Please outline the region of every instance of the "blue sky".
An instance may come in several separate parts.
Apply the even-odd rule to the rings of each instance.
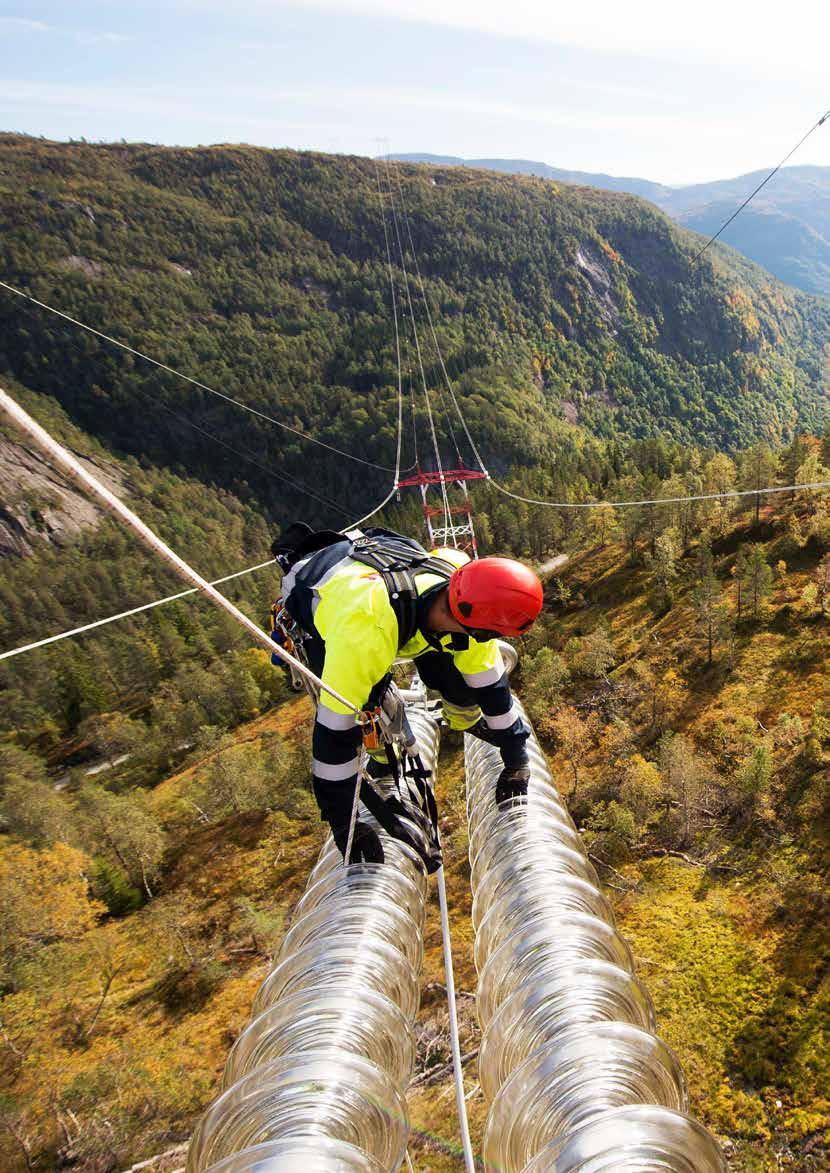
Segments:
[[[533,158],[564,167],[680,183],[730,176],[776,163],[821,113],[830,108],[830,73],[825,62],[830,33],[828,6],[800,0],[770,9],[728,0],[701,0],[685,11],[662,0],[560,5],[554,0],[244,0],[136,0],[0,1],[0,128],[61,139],[134,140],[191,145],[229,141],[374,155],[386,143],[394,152],[419,150],[468,156]],[[830,121],[793,161],[830,165]]]

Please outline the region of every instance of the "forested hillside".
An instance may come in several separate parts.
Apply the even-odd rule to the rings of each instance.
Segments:
[[[809,293],[830,296],[830,167],[790,166],[783,168],[726,229],[720,239],[785,282]],[[509,159],[463,159],[459,157],[410,154],[393,156],[404,161],[425,163],[435,166],[456,166],[535,176],[565,183],[636,194],[652,202],[680,223],[708,237],[717,232],[732,213],[761,183],[769,172],[761,170],[728,179],[690,185],[671,186],[642,179],[559,169],[538,161]]]
[[[822,494],[657,506],[580,514],[502,503],[491,490],[478,497],[482,543],[533,561],[566,544],[573,557],[567,572],[547,585],[544,619],[521,646],[519,688],[634,949],[636,964],[655,1001],[661,1033],[676,1050],[689,1079],[694,1113],[719,1135],[736,1173],[824,1169],[828,1155],[827,942],[830,719],[826,689],[830,633],[830,512]],[[11,1170],[70,1167],[88,1173],[119,1169],[184,1143],[197,1115],[215,1093],[227,1049],[242,1027],[323,835],[307,785],[308,707],[285,693],[281,675],[200,602],[183,602],[13,662],[0,675],[7,725],[0,746],[0,929],[0,1069],[5,1089],[0,1118],[0,1165]],[[28,556],[4,559],[6,624],[2,644],[108,610],[167,589],[146,558],[107,522],[60,550],[44,535]],[[252,558],[262,521],[227,494],[117,460],[67,423],[59,408],[16,387],[16,393],[68,443],[98,460],[159,531],[198,561]],[[667,496],[785,480],[829,479],[830,440],[805,437],[776,453],[759,444],[736,459],[654,440],[600,449],[597,477],[611,477],[615,494]],[[416,1087],[410,1094],[415,1169],[447,1173],[460,1167],[451,1112],[437,917],[427,931]],[[446,734],[438,783],[460,990],[474,988],[461,748]],[[262,614],[272,583],[242,579],[243,604]],[[470,998],[461,996],[464,1052],[475,1052],[479,1040]],[[469,1064],[472,1128],[480,1137],[485,1109]],[[389,518],[417,533],[413,514],[392,512]]]
[[[830,506],[821,492],[574,511],[525,505],[479,483],[474,496],[481,551],[511,553],[535,564],[566,548],[569,570],[546,586],[545,616],[522,647],[517,684],[617,909],[666,1036],[688,1074],[695,1114],[721,1137],[736,1173],[824,1169],[828,1158],[827,973],[830,584]],[[0,664],[0,1168],[109,1173],[181,1144],[217,1088],[223,1059],[242,1026],[324,834],[308,786],[309,710],[247,638],[199,599],[185,599]],[[523,179],[403,168],[401,182],[443,352],[467,417],[491,468],[520,493],[576,501],[664,499],[830,480],[830,432],[825,432],[828,309],[775,284],[749,264],[729,269],[716,257],[689,272],[694,239],[639,200]],[[383,226],[371,162],[232,147],[187,152],[143,146],[57,145],[7,136],[0,140],[0,277],[290,425],[382,466],[394,463],[396,387]],[[340,526],[386,495],[392,472],[353,463],[146,365],[0,291],[0,382],[202,572],[213,578],[267,559],[272,532],[291,517]],[[19,435],[3,424],[0,437],[0,651],[177,591],[179,584],[112,522],[70,495]],[[457,1170],[436,918],[427,932],[417,1085],[410,1095],[415,1167],[422,1173]],[[460,746],[447,735],[438,778],[460,990],[474,988]],[[277,583],[268,568],[223,588],[251,615],[264,620]],[[391,502],[379,520],[420,536],[421,506],[414,494]],[[440,382],[416,290],[413,297],[431,388]],[[462,996],[464,1053],[479,1045],[471,1000]],[[479,1137],[485,1107],[470,1080],[473,1127]],[[447,418],[435,393],[439,432],[448,451]],[[288,476],[325,498],[311,499],[279,478]]]
[[[538,179],[406,166],[400,170],[403,195],[443,354],[487,463],[498,472],[518,463],[547,468],[573,452],[572,420],[599,437],[662,435],[733,449],[759,438],[786,443],[796,428],[820,428],[826,389],[829,306],[774,284],[760,269],[710,256],[690,267],[695,240],[643,201],[618,194],[559,186]],[[0,269],[5,280],[258,409],[384,466],[394,464],[395,365],[378,178],[371,160],[230,147],[189,150],[123,145],[57,144],[7,136],[0,138]],[[388,476],[325,452],[0,291],[0,370],[59,400],[75,422],[109,445],[159,466],[216,481],[283,518],[299,508],[336,515],[268,474],[288,474],[347,511],[380,499]],[[439,384],[435,351],[426,335],[424,353],[429,387]],[[400,258],[395,256],[398,303],[405,304]],[[412,346],[404,354],[417,390],[419,378]],[[205,432],[216,434],[235,451],[220,452]],[[388,193],[385,225],[396,248]],[[415,315],[422,328],[425,320],[416,288]]]

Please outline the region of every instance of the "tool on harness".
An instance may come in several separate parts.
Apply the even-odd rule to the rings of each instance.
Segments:
[[[424,767],[415,737],[407,720],[404,701],[395,684],[389,681],[380,699],[379,707],[370,714],[372,746],[376,734],[380,734],[380,742],[385,750],[388,768],[384,770],[377,756],[369,758],[364,774],[361,792],[362,801],[387,833],[406,842],[416,850],[423,860],[428,874],[441,867],[441,851],[437,807],[429,780],[430,774]],[[364,746],[371,751],[364,731]]]
[[[270,618],[271,622],[270,633],[272,640],[278,644],[308,667],[308,659],[303,646],[307,636],[286,610],[280,597],[270,607]],[[294,666],[273,653],[271,659],[272,664],[283,669],[290,680],[292,689],[298,692],[307,690],[314,700],[316,692],[306,679]]]
[[[363,745],[368,754],[372,754],[381,749],[383,742],[383,732],[381,724],[381,708],[361,712],[359,719],[362,731]]]

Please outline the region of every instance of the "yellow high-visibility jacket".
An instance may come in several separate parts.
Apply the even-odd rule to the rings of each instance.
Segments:
[[[299,563],[283,578],[282,593],[289,612],[312,617],[314,630],[326,646],[320,678],[359,708],[364,708],[375,685],[386,676],[396,658],[416,658],[440,651],[419,631],[401,647],[399,640],[398,621],[381,573],[344,552],[346,546],[310,556],[301,586],[295,580],[304,563]],[[497,641],[454,640],[468,646],[454,649],[452,632],[435,638],[458,672],[452,698],[444,701],[444,714],[452,728],[469,728],[482,716],[497,739],[523,747],[527,729],[514,705]],[[319,702],[313,738],[313,771],[315,778],[328,782],[352,779],[358,768],[359,737],[354,713],[325,692]],[[417,595],[424,598],[447,580],[427,570],[414,573]],[[459,566],[470,559],[459,550],[439,549],[433,553]],[[425,682],[441,690],[441,681],[429,679]],[[294,598],[295,592],[305,594],[301,602]]]

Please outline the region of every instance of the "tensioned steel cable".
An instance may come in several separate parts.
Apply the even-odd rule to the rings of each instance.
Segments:
[[[131,529],[143,543],[155,552],[182,578],[188,581],[247,630],[257,643],[289,664],[310,683],[326,692],[352,712],[359,715],[360,709],[336,690],[318,678],[308,667],[278,644],[254,621],[223,595],[161,539],[118,497],[82,465],[74,455],[61,445],[10,396],[0,386],[0,409],[73,481],[79,484]]]
[[[830,118],[830,110],[828,110],[810,129],[768,175],[758,185],[723,224],[714,235],[709,238],[703,246],[691,260],[689,265],[694,266],[703,254],[709,247],[725,230],[784,165],[809,137]]]
[[[737,498],[795,491],[820,490],[830,488],[830,480],[781,486],[770,486],[748,490],[736,490],[707,494],[688,495],[680,497],[588,502],[565,502],[531,498],[515,493],[501,485],[489,474],[469,432],[465,419],[452,388],[437,338],[433,327],[433,339],[442,370],[465,432],[481,468],[487,475],[487,482],[504,495],[524,503],[562,509],[595,509],[607,507],[622,508],[656,505],[668,505],[690,502]],[[765,184],[810,135],[830,117],[829,110],[809,131],[766,179]],[[410,245],[418,274],[420,279],[417,257],[410,233]],[[424,293],[424,301],[431,327],[432,323],[428,302]],[[398,184],[400,188],[400,178],[398,174]]]
[[[404,284],[417,355],[436,465],[439,474],[446,529],[451,529],[450,512],[440,453],[425,373],[412,300],[404,247],[400,232],[397,212],[389,172],[388,160],[386,168],[391,211],[404,279]]]
[[[393,472],[392,468],[380,465],[349,453],[281,421],[164,363],[118,339],[91,326],[7,283],[0,280],[1,288],[76,326],[116,347],[141,359],[210,394],[235,405],[245,411],[301,438],[354,462],[386,472]]]
[[[398,429],[394,475],[396,488],[400,473],[400,469],[402,445],[402,404],[403,398],[402,363],[397,304],[391,253],[381,186],[380,171],[376,161],[375,168],[380,211],[381,215],[388,272],[394,329],[397,376],[398,406]]]
[[[822,481],[792,484],[781,486],[766,486],[755,489],[722,491],[713,493],[673,497],[625,500],[603,500],[591,502],[559,502],[525,497],[504,488],[488,475],[488,483],[507,496],[525,503],[562,509],[591,509],[670,505],[690,502],[749,497],[797,491],[820,490],[830,488],[830,481]]]
[[[407,235],[414,262],[416,275],[433,341],[446,385],[471,449],[482,471],[487,472],[486,468],[470,433],[447,371],[435,329],[427,295],[414,245],[404,198],[399,168],[394,171],[396,177],[399,197]]]
[[[378,506],[346,528],[346,530],[357,528],[381,511],[399,490],[400,469],[403,431],[403,392],[402,369],[400,346],[400,336],[391,252],[388,235],[379,172],[377,172],[380,209],[383,226],[390,286],[396,344],[398,404],[396,459],[392,487]]]
[[[4,652],[0,654],[0,661],[79,635],[105,625],[118,621],[194,594],[199,593],[199,588],[193,587],[153,601],[89,623]],[[250,567],[211,581],[210,586],[216,586],[241,577],[269,566],[274,566],[274,560],[270,559]]]
[[[490,478],[489,483],[508,496],[526,503],[559,508],[595,509],[613,507],[680,504],[690,502],[749,497],[798,491],[814,491],[830,489],[830,481],[799,483],[782,486],[771,486],[758,489],[733,491],[668,498],[658,498],[624,501],[602,501],[578,503],[570,502],[556,502],[527,498],[503,489]],[[165,597],[132,609],[0,654],[0,661],[30,650],[67,638],[198,592],[194,588],[177,594]],[[273,565],[273,561],[269,560],[214,581],[214,585],[252,573],[268,565]],[[374,511],[345,528],[342,532],[360,525],[379,511],[394,495],[394,488]]]

